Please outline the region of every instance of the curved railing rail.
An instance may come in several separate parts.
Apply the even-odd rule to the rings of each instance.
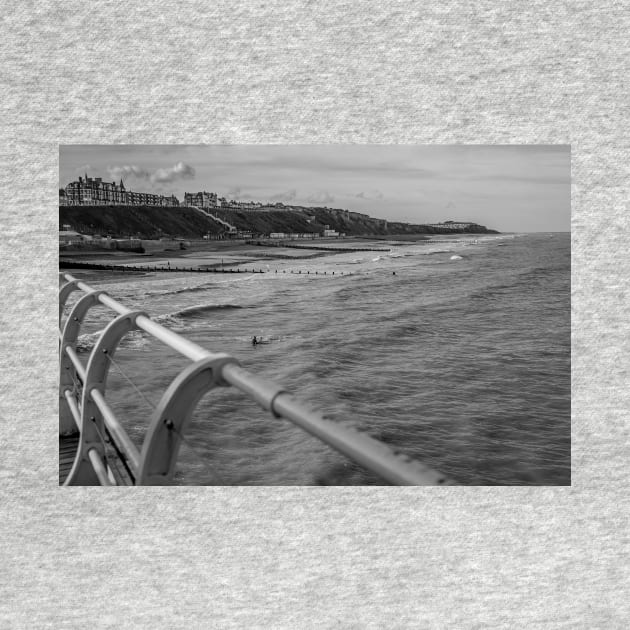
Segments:
[[[453,482],[434,470],[397,452],[366,434],[332,421],[303,404],[277,384],[252,374],[243,368],[235,358],[224,353],[213,353],[152,320],[146,313],[127,308],[102,291],[94,289],[65,272],[59,278],[67,282],[60,287],[59,310],[60,324],[67,299],[75,290],[83,293],[70,311],[60,332],[60,363],[59,418],[61,436],[79,433],[80,439],[73,465],[63,485],[117,485],[121,478],[112,454],[106,450],[104,435],[111,441],[115,455],[126,471],[125,480],[135,485],[164,485],[171,483],[182,438],[196,405],[203,395],[216,387],[234,386],[276,417],[286,419],[390,483],[397,485],[449,485]],[[191,362],[170,384],[154,412],[140,450],[133,443],[106,400],[107,379],[110,363],[123,336],[134,329],[142,330],[188,358]],[[91,307],[101,304],[118,314],[101,333],[85,366],[77,355],[76,345],[81,325]]]

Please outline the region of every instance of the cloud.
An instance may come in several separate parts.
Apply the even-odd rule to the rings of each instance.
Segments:
[[[194,168],[180,161],[170,168],[162,168],[158,169],[151,174],[150,178],[153,183],[158,182],[162,183],[167,182],[172,182],[178,179],[193,179],[196,173]]]
[[[297,195],[296,189],[292,189],[270,196],[269,199],[271,201],[291,201],[295,199]]]
[[[107,170],[110,176],[115,180],[131,177],[143,180],[148,180],[153,183],[169,183],[179,179],[192,179],[195,175],[195,169],[181,161],[171,167],[165,168],[159,168],[151,172],[145,168],[134,165],[122,165],[108,166]]]
[[[481,181],[493,181],[515,183],[527,183],[543,185],[548,184],[568,184],[570,177],[567,172],[556,175],[552,172],[528,175],[506,174],[501,174],[469,176],[465,179]]]
[[[307,201],[310,203],[316,203],[321,204],[333,202],[335,198],[328,192],[323,190],[319,190],[312,194],[307,197]]]
[[[140,179],[150,179],[150,173],[146,170],[135,165],[124,165],[122,166],[108,166],[107,170],[109,174],[114,180],[123,179],[131,176]]]
[[[366,191],[363,191],[355,195],[358,198],[369,200],[380,200],[384,197],[382,192],[378,190],[370,190]]]

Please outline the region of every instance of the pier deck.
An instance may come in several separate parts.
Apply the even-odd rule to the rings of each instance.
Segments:
[[[72,467],[78,446],[80,437],[79,435],[73,435],[71,436],[59,436],[59,484],[62,485],[68,476]]]

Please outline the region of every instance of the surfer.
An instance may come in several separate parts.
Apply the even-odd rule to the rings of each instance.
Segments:
[[[256,336],[254,336],[252,340],[252,345],[255,346],[259,343]]]

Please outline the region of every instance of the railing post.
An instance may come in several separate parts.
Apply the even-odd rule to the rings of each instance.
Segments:
[[[128,332],[137,328],[135,321],[139,315],[147,315],[141,311],[133,311],[119,316],[106,327],[92,350],[88,364],[83,389],[81,409],[81,437],[73,467],[64,485],[100,485],[99,479],[90,460],[94,455],[90,456],[90,451],[96,450],[101,459],[106,461],[106,455],[104,445],[105,433],[102,413],[92,398],[91,393],[94,389],[98,389],[102,395],[105,392],[110,363],[109,357],[113,357],[120,341]]]
[[[163,396],[154,414],[142,447],[140,469],[136,485],[168,485],[172,479],[180,446],[181,438],[197,404],[204,394],[218,386],[229,386],[222,377],[222,367],[227,364],[239,364],[235,358],[225,354],[209,356],[194,363],[180,373],[173,381]]]
[[[61,328],[61,321],[65,304],[67,300],[71,293],[78,289],[78,280],[74,280],[67,283],[60,288],[59,295],[59,325]]]
[[[76,370],[66,351],[67,346],[75,349],[80,329],[88,310],[98,302],[98,298],[102,291],[94,291],[83,296],[74,306],[69,314],[64,327],[60,342],[60,364],[59,387],[59,435],[67,435],[75,433],[81,427],[77,427],[65,396],[65,391],[69,389],[75,392],[76,386],[74,381],[77,377]]]

